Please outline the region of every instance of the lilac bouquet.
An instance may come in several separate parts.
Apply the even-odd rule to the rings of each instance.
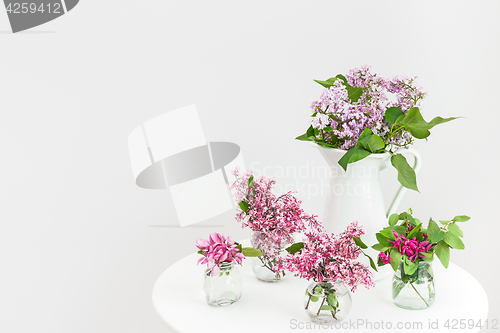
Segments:
[[[262,177],[255,179],[251,172],[241,174],[238,168],[233,173],[237,180],[231,186],[232,193],[240,208],[237,213],[236,220],[253,231],[252,245],[262,251],[263,255],[259,257],[263,266],[277,274],[281,273],[280,252],[286,246],[294,242],[293,234],[309,231],[318,231],[323,229],[322,224],[316,220],[316,216],[307,214],[300,206],[301,202],[289,192],[277,197],[272,191],[276,183],[275,180]]]
[[[207,271],[210,271],[210,276],[215,276],[219,274],[221,266],[225,263],[230,263],[234,262],[237,264],[242,264],[242,260],[248,257],[262,256],[261,251],[253,248],[242,248],[241,244],[234,241],[230,236],[226,237],[217,233],[212,233],[207,240],[201,238],[196,241],[196,245],[199,250],[198,253],[204,256],[198,260],[198,263],[207,264]]]
[[[369,258],[373,269],[377,270],[371,258],[362,252],[362,248],[367,248],[360,239],[364,232],[357,222],[353,222],[340,235],[329,234],[325,232],[317,232],[307,233],[304,242],[295,244],[287,248],[288,254],[283,263],[284,268],[302,278],[316,281],[306,291],[307,298],[305,308],[307,312],[312,304],[322,299],[321,304],[310,315],[314,320],[324,309],[330,314],[334,320],[341,320],[338,316],[341,304],[339,297],[341,297],[340,289],[348,287],[353,293],[359,285],[363,285],[367,288],[374,285],[373,274],[368,267],[358,262],[357,259],[361,253]]]
[[[415,82],[415,78],[410,78],[398,76],[390,79],[385,78],[376,73],[372,73],[369,66],[351,69],[346,76],[340,74],[325,81],[314,80],[325,88],[319,99],[311,104],[311,124],[306,133],[295,139],[315,142],[321,146],[346,150],[346,154],[339,160],[339,164],[346,170],[348,164],[358,161],[374,153],[390,152],[391,156],[391,163],[398,171],[398,179],[403,186],[418,191],[414,170],[409,165],[403,155],[394,153],[399,147],[407,147],[412,144],[414,138],[425,139],[430,135],[430,129],[439,124],[450,121],[457,118],[446,118],[436,117],[430,122],[425,121],[420,112],[420,107],[426,94]]]

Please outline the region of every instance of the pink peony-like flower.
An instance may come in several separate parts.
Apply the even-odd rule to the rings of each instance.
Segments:
[[[390,257],[390,256],[383,252],[380,252],[379,255],[379,257],[383,263],[384,264],[386,264],[390,263],[390,260],[394,259]]]
[[[204,256],[198,260],[198,263],[207,264],[208,269],[211,270],[211,276],[217,275],[220,271],[221,264],[225,262],[229,263],[234,262],[240,265],[245,257],[237,246],[238,245],[229,235],[227,238],[220,234],[216,233],[209,234],[209,240],[201,239],[196,240],[196,245],[200,251],[198,252]]]
[[[388,242],[392,244],[402,255],[407,255],[410,260],[414,262],[419,258],[425,257],[424,253],[429,251],[432,248],[433,244],[426,241],[419,242],[415,237],[411,240],[407,239],[404,235],[400,235],[393,229],[393,233],[396,239],[393,241],[389,240]]]

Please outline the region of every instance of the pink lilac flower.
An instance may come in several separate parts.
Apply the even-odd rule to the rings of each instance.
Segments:
[[[220,234],[216,233],[211,233],[208,240],[199,238],[196,242],[196,245],[200,251],[203,257],[198,260],[198,263],[207,264],[208,269],[211,270],[211,276],[216,276],[220,271],[220,267],[224,262],[229,263],[234,262],[240,265],[245,257],[237,246],[233,239],[229,236],[227,238]]]
[[[359,284],[361,284],[368,288],[375,285],[373,279],[373,274],[367,267],[356,260],[362,252],[360,248],[355,244],[353,238],[362,236],[364,233],[361,226],[354,221],[344,232],[338,235],[331,234],[324,232],[317,232],[306,233],[306,237],[304,241],[304,245],[300,252],[288,255],[282,264],[284,268],[295,274],[295,275],[308,280],[312,279],[320,283],[326,279],[333,281],[340,280],[354,292]]]
[[[346,88],[343,84],[343,80],[339,79],[329,88],[324,89],[318,101],[314,101],[311,105],[311,112],[316,115],[312,118],[311,123],[313,127],[320,130],[330,125],[334,132],[324,132],[325,141],[331,143],[334,135],[340,140],[339,149],[347,150],[354,146],[357,139],[366,128],[370,128],[373,132],[387,141],[391,126],[385,119],[385,111],[390,107],[398,107],[406,114],[411,107],[420,107],[422,100],[426,95],[421,88],[415,85],[415,78],[409,78],[397,76],[391,79],[385,79],[377,73],[372,73],[369,65],[352,69],[346,75],[347,84],[354,87],[363,88],[363,93],[356,103],[349,100]],[[412,142],[412,136],[407,131],[403,130],[390,139],[388,143],[397,146],[406,146]],[[388,94],[395,95],[395,102],[389,99]]]
[[[400,235],[393,229],[393,233],[396,239],[393,241],[389,240],[388,242],[398,249],[399,252],[403,255],[407,255],[409,260],[413,261],[414,263],[417,259],[425,257],[424,253],[429,251],[432,248],[433,244],[426,241],[419,242],[415,237],[411,240],[407,239],[404,235]]]
[[[251,187],[248,180],[254,175],[250,172],[241,175],[239,169],[235,169],[233,173],[237,180],[230,187],[234,197],[237,202],[243,201],[248,204],[248,210],[244,211],[240,209],[237,213],[236,220],[241,223],[243,227],[248,227],[255,232],[259,232],[264,233],[270,244],[276,244],[265,252],[265,248],[263,253],[271,257],[275,256],[282,245],[294,243],[293,234],[313,230],[322,230],[322,226],[320,222],[316,220],[316,216],[307,214],[301,207],[301,201],[294,197],[291,192],[278,196],[272,193],[273,187],[277,184],[275,180],[262,177],[253,179]]]

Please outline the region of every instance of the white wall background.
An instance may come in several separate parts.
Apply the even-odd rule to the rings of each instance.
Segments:
[[[428,94],[423,111],[425,117],[460,115],[466,117],[435,128],[428,141],[415,144],[425,162],[418,177],[421,193],[407,193],[399,210],[413,207],[416,217],[444,219],[463,213],[474,218],[464,226],[466,251],[454,251],[451,260],[466,269],[481,282],[489,295],[490,319],[499,319],[498,264],[499,141],[500,1],[249,1],[130,1],[111,2],[83,0],[70,14],[27,32],[11,35],[5,11],[0,10],[0,108],[0,332],[41,332],[167,332],[151,303],[151,289],[156,279],[170,264],[194,251],[194,240],[215,231],[244,238],[230,211],[216,219],[229,227],[215,229],[180,229],[151,227],[175,222],[175,214],[165,191],[144,190],[135,186],[128,159],[127,138],[131,130],[149,118],[196,102],[208,141],[231,141],[241,145],[247,165],[261,172],[266,165],[275,172],[286,166],[322,165],[320,155],[307,145],[292,139],[306,129],[310,102],[318,97],[322,88],[313,82],[367,63],[383,75],[416,75]],[[322,213],[323,196],[300,192],[309,212]],[[278,176],[280,184],[304,185],[321,179],[295,179],[290,173]],[[395,186],[396,175],[387,170],[384,175],[387,197]]]

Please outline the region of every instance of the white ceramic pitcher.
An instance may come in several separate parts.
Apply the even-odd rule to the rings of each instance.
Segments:
[[[394,213],[406,191],[406,187],[400,186],[386,212],[379,177],[379,172],[391,164],[389,153],[373,154],[359,161],[349,164],[346,171],[337,163],[346,152],[345,150],[327,148],[315,145],[328,163],[331,171],[330,185],[322,222],[328,232],[341,233],[351,222],[356,221],[363,227],[365,234],[362,238],[363,242],[369,246],[369,251],[364,251],[376,261],[378,253],[370,248],[377,242],[375,234],[388,225],[388,217]],[[421,157],[414,149],[400,148],[397,153],[411,154],[416,158],[413,168],[416,174],[421,167]],[[387,274],[380,274],[379,279]]]

